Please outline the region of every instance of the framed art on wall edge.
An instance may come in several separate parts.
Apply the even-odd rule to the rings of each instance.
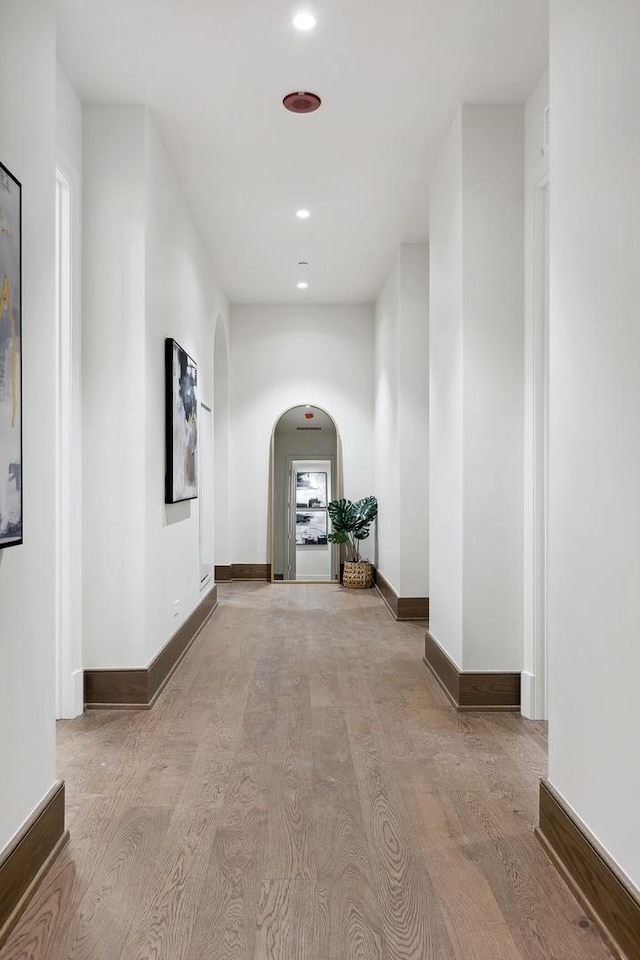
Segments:
[[[198,459],[197,454],[197,418],[198,414],[197,391],[197,364],[175,340],[167,337],[165,345],[166,411],[166,452],[165,503],[173,503],[198,497],[197,480]]]
[[[0,549],[21,544],[23,540],[22,415],[22,353],[21,276],[21,184],[4,165],[0,162]]]

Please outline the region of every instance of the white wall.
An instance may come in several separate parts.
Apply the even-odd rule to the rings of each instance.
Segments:
[[[145,109],[138,106],[117,107],[85,105],[83,112],[84,137],[83,258],[83,518],[84,571],[83,626],[84,668],[146,666],[145,619],[145,420],[146,416],[145,271]]]
[[[431,187],[431,309],[431,539],[431,632],[463,670],[520,670],[522,655],[522,609],[523,293],[523,111],[521,106],[463,105],[440,155]]]
[[[84,705],[84,688],[82,662],[82,453],[82,104],[67,77],[58,64],[56,82],[56,162],[63,179],[60,189],[60,233],[56,232],[60,248],[60,263],[56,256],[59,286],[57,389],[58,403],[57,415],[58,433],[56,439],[59,518],[57,522],[58,548],[56,642],[56,718],[72,718],[82,713]],[[68,238],[64,221],[68,212]]]
[[[63,158],[79,175],[82,171],[82,104],[75,90],[63,70],[58,63],[56,75],[56,139],[58,156]]]
[[[224,317],[220,313],[216,319],[214,338],[214,526],[214,564],[226,566],[231,564],[230,503],[230,382],[229,369],[228,328]]]
[[[201,599],[199,548],[199,499],[179,504],[164,505],[165,431],[164,403],[165,397],[164,356],[164,337],[173,337],[198,363],[198,399],[214,408],[213,362],[215,321],[218,314],[227,315],[227,304],[213,268],[186,204],[183,193],[152,119],[147,112],[146,131],[146,392],[145,407],[146,477],[145,486],[146,508],[145,548],[147,645],[146,656],[150,659],[192,611]]]
[[[541,77],[525,102],[525,369],[524,428],[524,518],[523,541],[524,550],[523,657],[521,681],[521,709],[524,716],[534,719],[546,719],[546,577],[546,555],[548,371],[548,268],[549,246],[548,223],[549,153],[544,137],[545,110],[549,102],[549,75],[547,70]]]
[[[401,306],[401,260],[399,249],[395,256],[375,306],[375,492],[379,505],[376,535],[377,546],[376,557],[377,568],[399,596],[401,594],[401,546],[400,457],[399,400],[398,396],[400,375],[398,349],[398,329]]]
[[[401,267],[400,287],[401,293],[401,308],[399,319],[398,359],[399,363],[398,406],[400,469],[400,596],[411,597],[429,597],[429,494],[428,485],[429,463],[429,330],[428,247],[423,244],[403,244],[400,249]]]
[[[164,505],[164,338],[173,336],[197,362],[199,398],[213,406],[213,333],[216,316],[227,313],[227,305],[149,112],[141,106],[89,106],[84,107],[85,253],[84,350],[85,579],[84,626],[85,668],[145,666],[198,604],[200,597],[198,500]]]
[[[462,119],[459,111],[437,158],[431,182],[429,203],[430,219],[429,267],[430,289],[429,401],[430,417],[429,476],[430,500],[430,621],[429,628],[459,667],[463,663],[463,590],[462,567],[463,533],[463,410],[463,387],[462,340],[463,336],[462,185]]]
[[[549,588],[550,722],[549,775],[551,782],[634,883],[640,888],[640,835],[637,824],[640,772],[637,756],[640,595],[640,445],[638,437],[640,329],[639,232],[640,107],[637,94],[640,84],[640,5],[629,0],[552,0],[550,8],[552,121],[550,399],[550,584]]]
[[[523,150],[524,146],[523,107],[462,105],[463,273],[464,331],[463,344],[463,450],[464,550],[463,565],[464,647],[463,664],[466,670],[520,670],[522,660],[523,520],[524,246]]]
[[[403,244],[397,251],[375,306],[376,335],[375,348],[375,413],[376,487],[379,505],[377,567],[399,596],[428,596],[428,336],[428,250],[424,244]]]
[[[0,754],[5,788],[0,805],[0,850],[6,845],[53,785],[55,778],[54,674],[55,571],[54,508],[55,311],[54,196],[56,63],[53,17],[36,0],[4,0],[0,16],[3,53],[0,59],[0,159],[22,183],[22,258],[24,543],[0,552],[0,645],[2,660],[0,675]]]
[[[375,492],[373,478],[373,358],[374,326],[373,309],[369,306],[281,306],[233,305],[231,313],[231,413],[232,435],[231,492],[233,563],[266,563],[269,559],[268,505],[269,499],[269,447],[274,424],[286,409],[301,404],[314,404],[326,410],[336,421],[342,444],[344,495],[353,501]],[[365,555],[372,557],[373,536],[363,544]]]

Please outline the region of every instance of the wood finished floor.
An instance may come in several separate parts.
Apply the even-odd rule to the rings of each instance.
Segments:
[[[221,584],[219,607],[151,712],[96,711],[59,724],[59,775],[66,780],[71,839],[0,953],[1,960],[606,960],[610,955],[534,839],[538,781],[546,766],[545,727],[508,714],[456,714],[421,661],[424,625],[394,622],[375,591],[344,591],[334,585]]]

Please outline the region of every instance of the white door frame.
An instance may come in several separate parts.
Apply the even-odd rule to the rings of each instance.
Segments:
[[[200,590],[204,591],[213,580],[213,544],[214,486],[213,469],[214,457],[213,412],[212,407],[200,401],[200,412],[205,411],[209,415],[208,422],[209,430],[205,431],[204,426],[207,418],[201,415],[199,428],[199,497],[198,501],[199,519],[199,528]],[[206,555],[211,562],[206,570],[203,559]],[[210,463],[206,465],[205,458],[208,454]],[[209,446],[204,442],[208,436]]]
[[[56,170],[56,412],[56,515],[55,520],[56,542],[56,569],[55,573],[56,605],[55,635],[56,639],[56,718],[73,718],[83,712],[84,700],[81,637],[82,564],[81,559],[82,531],[81,409],[80,280],[80,178],[72,166],[59,155]]]

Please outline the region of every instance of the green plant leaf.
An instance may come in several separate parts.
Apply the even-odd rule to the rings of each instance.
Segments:
[[[342,498],[337,500],[330,502],[327,509],[332,522],[334,532],[341,532],[348,533],[352,531],[355,523],[357,522],[357,511],[355,505],[350,501]]]

